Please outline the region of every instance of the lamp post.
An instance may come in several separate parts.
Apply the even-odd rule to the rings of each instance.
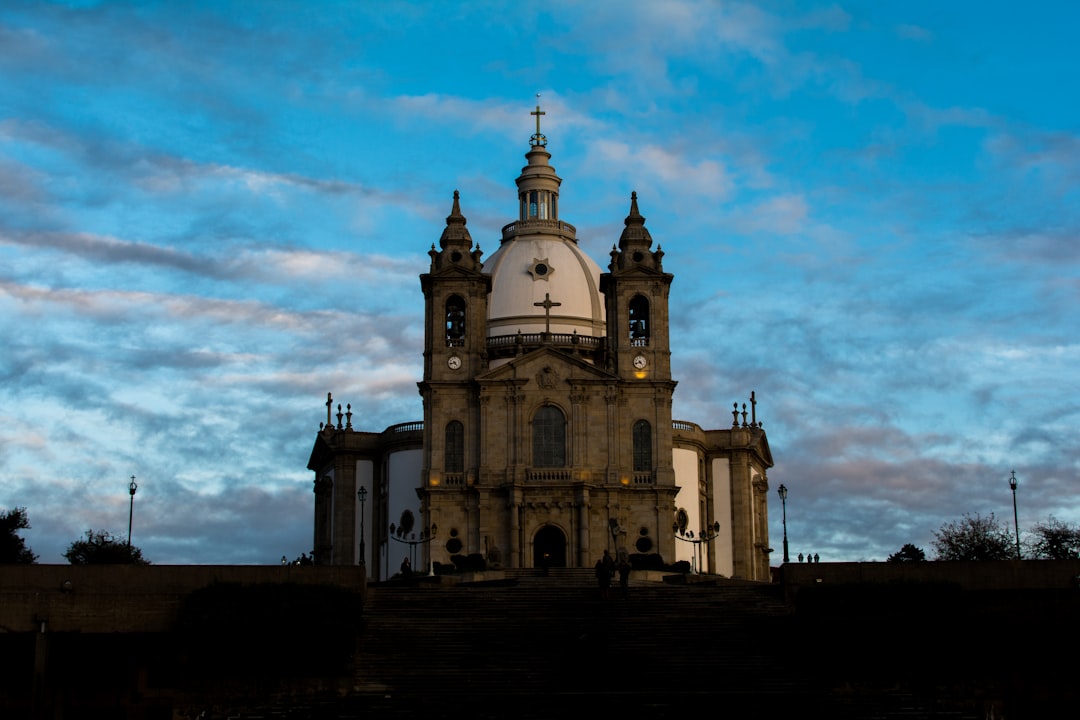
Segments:
[[[1015,475],[1015,470],[1012,470],[1009,483],[1012,493],[1014,512],[1014,526],[1016,538],[1016,559],[1021,560],[1020,542],[1018,526],[1018,521],[1016,493],[1018,482]]]
[[[788,541],[786,529],[786,499],[788,495],[788,491],[785,485],[781,484],[778,489],[779,496],[782,501],[783,533],[783,563],[789,563]]]
[[[416,553],[416,546],[429,543],[433,541],[437,533],[437,525],[433,522],[427,530],[421,529],[419,538],[418,540],[415,533],[410,533],[406,539],[404,528],[394,526],[393,522],[389,527],[390,535],[390,539],[410,546],[410,568],[415,565]],[[433,566],[429,553],[429,574],[433,574],[432,570]]]
[[[360,504],[360,526],[359,549],[359,558],[358,565],[366,565],[365,550],[365,541],[364,518],[367,490],[365,487],[361,487],[357,492],[358,500]]]
[[[135,494],[138,488],[135,476],[132,474],[129,486],[130,503],[129,506],[129,522],[127,542],[128,549],[130,554],[133,511],[133,502]]]
[[[673,534],[676,540],[692,543],[694,546],[698,574],[702,574],[702,544],[711,542],[719,538],[720,522],[714,522],[713,525],[703,527],[696,538],[693,530],[689,530],[677,520],[673,525]]]

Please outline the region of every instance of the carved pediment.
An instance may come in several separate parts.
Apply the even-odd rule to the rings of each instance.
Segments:
[[[550,389],[555,388],[561,378],[557,370],[553,368],[549,365],[545,365],[536,373],[535,378],[537,385],[544,389]]]
[[[541,348],[476,376],[477,382],[500,382],[511,380],[535,382],[542,387],[554,387],[568,380],[581,380],[610,381],[618,378],[614,374],[573,356],[551,348]]]

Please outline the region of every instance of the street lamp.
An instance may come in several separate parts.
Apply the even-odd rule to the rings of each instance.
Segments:
[[[712,542],[719,537],[720,523],[715,521],[711,526],[702,527],[696,539],[694,530],[687,530],[685,523],[679,521],[685,520],[685,510],[683,516],[677,519],[672,528],[675,539],[693,544],[698,573],[703,574],[702,544]]]
[[[135,494],[138,488],[135,476],[132,474],[129,486],[130,503],[129,508],[129,523],[127,543],[128,549],[130,554],[131,542],[132,521],[133,515],[133,502]]]
[[[409,568],[415,567],[416,555],[416,546],[431,543],[435,538],[437,534],[437,525],[433,522],[426,530],[422,529],[419,534],[419,539],[417,539],[416,533],[410,533],[403,527],[396,527],[392,522],[389,527],[390,535],[390,539],[405,544],[409,545],[410,564]],[[429,574],[433,574],[433,564],[429,554]]]
[[[365,565],[365,542],[364,519],[365,506],[367,491],[366,487],[361,487],[357,492],[358,499],[361,506],[360,513],[360,527],[359,550],[359,559],[358,564]]]
[[[1021,558],[1020,543],[1018,525],[1017,503],[1016,498],[1016,491],[1018,483],[1015,474],[1015,470],[1012,470],[1009,485],[1012,492],[1014,511],[1014,525],[1016,536],[1016,557],[1019,561]]]
[[[786,499],[788,495],[788,491],[785,485],[781,484],[778,489],[778,494],[782,501],[783,525],[783,563],[789,563],[788,541],[786,527]]]

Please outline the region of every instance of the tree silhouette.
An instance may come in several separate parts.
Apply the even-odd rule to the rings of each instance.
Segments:
[[[964,515],[962,520],[944,523],[939,530],[933,533],[934,539],[932,543],[937,554],[936,560],[1006,560],[1015,558],[1014,538],[1008,525],[999,522],[992,513],[987,517]]]
[[[1054,559],[1059,560],[1080,558],[1080,526],[1071,526],[1051,516],[1045,522],[1037,523],[1031,527],[1027,545],[1030,556],[1039,559]]]
[[[925,561],[926,558],[924,550],[912,544],[908,543],[903,545],[901,549],[888,557],[887,562],[914,562]]]
[[[72,565],[120,564],[150,565],[149,561],[143,558],[141,550],[107,531],[95,531],[91,529],[86,531],[86,537],[72,542],[64,556]]]
[[[25,540],[17,534],[19,530],[30,529],[26,507],[17,507],[7,511],[0,513],[0,564],[31,564],[36,563],[37,557],[26,545]]]
[[[405,508],[400,517],[397,533],[399,537],[407,538],[412,531],[415,525],[415,518],[411,510]]]

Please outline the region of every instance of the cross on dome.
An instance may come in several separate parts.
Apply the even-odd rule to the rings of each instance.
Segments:
[[[534,147],[538,146],[543,147],[547,145],[547,140],[540,130],[540,118],[542,115],[546,115],[546,112],[542,111],[539,104],[540,94],[536,93],[537,103],[536,110],[530,113],[532,115],[536,117],[536,132],[532,137],[529,144]]]
[[[550,335],[550,314],[551,308],[561,306],[560,302],[550,301],[550,293],[545,293],[545,299],[541,302],[533,302],[534,306],[545,308],[545,335]]]

